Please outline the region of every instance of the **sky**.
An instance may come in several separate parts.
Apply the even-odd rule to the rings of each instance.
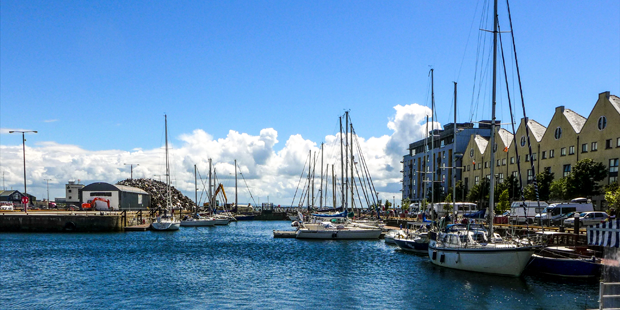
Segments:
[[[348,110],[381,199],[400,199],[402,160],[409,144],[424,137],[427,115],[431,114],[431,80],[428,72],[433,68],[436,127],[453,122],[454,82],[458,82],[457,123],[491,119],[490,47],[492,35],[480,29],[492,30],[488,1],[83,1],[0,1],[0,169],[3,175],[3,188],[23,190],[22,136],[10,130],[37,130],[38,134],[26,134],[26,157],[28,192],[40,199],[47,197],[46,184],[52,199],[65,196],[64,185],[69,181],[114,183],[130,177],[130,163],[135,177],[160,178],[164,173],[164,114],[168,117],[172,184],[193,198],[195,164],[201,176],[206,176],[210,157],[225,188],[232,188],[235,158],[248,186],[239,186],[239,202],[252,202],[247,187],[256,201],[290,206],[309,150],[317,151],[321,143],[333,141],[338,130],[338,117]],[[530,1],[511,2],[512,21],[527,116],[546,126],[560,104],[586,117],[602,91],[620,95],[620,1]],[[517,98],[518,85],[509,33],[502,33],[510,94]],[[506,86],[499,88],[497,119],[510,122]],[[502,32],[510,29],[505,2],[500,0],[499,17]]]

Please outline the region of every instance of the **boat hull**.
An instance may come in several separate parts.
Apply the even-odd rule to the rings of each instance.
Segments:
[[[254,220],[255,216],[253,215],[239,215],[234,217],[237,219],[235,220],[240,221],[247,221]]]
[[[405,251],[428,255],[428,243],[417,242],[413,240],[403,239],[394,239],[394,241],[399,247],[401,249]]]
[[[170,231],[179,230],[180,226],[180,222],[155,222],[151,224],[151,226],[152,230],[157,231]]]
[[[296,234],[296,238],[301,239],[311,239],[334,240],[345,240],[368,239],[378,239],[381,234],[381,229],[371,229],[349,230],[344,229],[340,230],[315,230],[302,228],[298,230]]]
[[[534,254],[532,257],[530,262],[527,267],[527,271],[563,277],[588,278],[597,277],[601,274],[602,265],[591,260],[571,258],[560,258],[546,257]]]
[[[431,241],[428,247],[428,254],[432,263],[439,266],[461,270],[509,276],[519,277],[524,270],[534,252],[534,247],[496,248],[474,248],[470,249],[466,248],[443,248],[437,247],[435,241]]]

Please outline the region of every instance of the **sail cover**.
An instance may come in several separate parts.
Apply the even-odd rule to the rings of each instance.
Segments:
[[[620,247],[620,219],[615,219],[601,223],[587,227],[587,233],[588,245],[597,246],[613,247],[617,248]]]
[[[316,217],[327,218],[338,218],[342,217],[346,218],[347,216],[347,212],[345,209],[345,211],[335,214],[311,214]]]

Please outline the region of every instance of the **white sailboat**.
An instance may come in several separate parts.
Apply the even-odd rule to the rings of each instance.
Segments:
[[[198,210],[197,187],[197,180],[196,165],[194,165],[195,171],[195,194],[196,208],[195,212],[193,216],[188,216],[180,221],[180,226],[185,227],[208,227],[215,226],[216,222],[211,218],[207,217],[203,217],[198,214]]]
[[[164,210],[164,215],[159,215],[156,219],[151,225],[152,230],[157,231],[170,231],[179,230],[180,226],[180,221],[173,216],[168,214],[171,205],[170,184],[170,176],[169,161],[168,150],[167,127],[167,116],[165,116],[165,139],[166,161],[166,178],[167,188],[166,207]]]
[[[351,124],[351,131],[349,136],[349,115],[346,111],[347,144],[345,157],[346,161],[347,169],[344,168],[344,162],[341,167],[347,174],[346,183],[343,178],[342,189],[343,199],[342,204],[344,212],[334,214],[314,214],[310,220],[305,220],[302,214],[298,212],[299,222],[299,228],[296,233],[296,239],[350,240],[353,239],[378,239],[382,233],[382,229],[378,227],[365,224],[354,223],[348,217],[349,202],[348,197],[350,189],[351,208],[355,202],[353,188],[354,176],[353,143],[353,128]],[[308,188],[310,189],[311,184],[311,174],[309,169],[308,181],[309,180]],[[309,190],[308,197],[308,204],[310,209],[310,193],[314,190]],[[348,168],[350,168],[350,179],[348,179]],[[341,138],[342,136],[342,122],[341,124]],[[352,138],[349,144],[348,138]],[[362,157],[360,153],[359,157]]]
[[[494,189],[495,177],[494,173],[495,153],[495,130],[496,118],[495,114],[496,104],[497,41],[498,36],[497,0],[494,0],[494,33],[492,100],[492,114],[490,146],[491,150],[490,161],[490,174],[489,231],[487,232],[482,229],[474,229],[470,226],[456,225],[448,225],[444,231],[432,235],[428,248],[428,252],[431,262],[436,265],[455,269],[518,277],[523,272],[534,252],[535,247],[515,242],[504,242],[498,235],[493,233],[494,203]]]

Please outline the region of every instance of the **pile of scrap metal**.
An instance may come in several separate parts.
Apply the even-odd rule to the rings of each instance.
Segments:
[[[164,207],[166,206],[167,191],[167,187],[166,183],[151,179],[140,178],[142,179],[128,179],[118,182],[117,185],[129,186],[142,189],[151,195],[151,205],[153,208]],[[172,186],[170,186],[171,206],[176,209],[191,209],[195,207],[195,203],[190,199]]]

